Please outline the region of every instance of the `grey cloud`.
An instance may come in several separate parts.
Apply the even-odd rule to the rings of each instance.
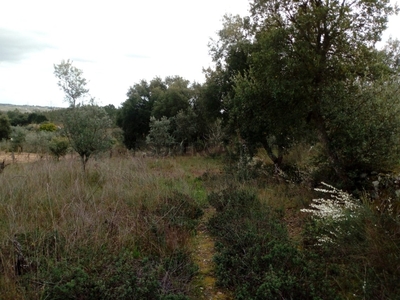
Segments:
[[[44,42],[41,38],[40,34],[32,32],[24,32],[12,30],[4,28],[0,28],[0,62],[16,62],[21,60],[33,53],[49,48],[54,48],[51,44]]]

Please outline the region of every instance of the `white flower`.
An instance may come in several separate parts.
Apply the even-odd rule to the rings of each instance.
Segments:
[[[323,193],[330,194],[328,199],[323,198],[313,199],[309,209],[301,209],[302,212],[311,213],[313,218],[328,224],[342,222],[351,218],[356,217],[361,206],[358,202],[358,200],[354,198],[349,194],[330,185],[323,182],[322,183],[327,189],[316,188],[315,190]],[[340,226],[335,226],[337,232],[330,231],[330,236],[319,236],[318,239],[320,243],[334,243],[332,237],[337,237],[337,234],[340,233]]]

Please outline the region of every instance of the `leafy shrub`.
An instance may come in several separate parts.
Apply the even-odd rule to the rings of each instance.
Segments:
[[[69,147],[69,143],[68,139],[64,137],[57,136],[52,138],[49,144],[49,149],[54,156],[58,159],[61,157],[66,155]]]
[[[12,127],[11,136],[10,134],[11,140],[11,151],[13,151],[22,150],[25,141],[26,135],[27,134],[25,129],[21,127],[17,126],[18,127]]]
[[[324,266],[332,281],[332,284],[343,298],[356,297],[367,299],[396,299],[400,292],[399,286],[395,282],[400,276],[398,249],[400,248],[400,218],[394,202],[399,199],[377,199],[374,203],[365,196],[363,202],[347,193],[325,184],[326,189],[317,189],[330,197],[321,198],[313,200],[312,209],[302,210],[311,214],[304,235],[304,246],[306,251],[318,254],[318,259],[320,266]],[[382,205],[377,205],[379,201]]]
[[[235,290],[235,299],[335,299],[334,294],[330,290],[325,277],[291,242],[279,214],[268,207],[260,203],[255,195],[248,191],[230,189],[217,194],[210,195],[210,203],[217,209],[217,213],[208,223],[210,230],[217,238],[216,246],[218,253],[214,258],[216,265],[216,273],[219,285]]]
[[[43,122],[45,123],[40,124],[39,129],[41,131],[46,131],[53,132],[57,130],[57,126],[53,123],[47,122]]]
[[[162,258],[152,257],[138,257],[138,252],[123,248],[119,253],[114,254],[105,249],[95,252],[89,247],[78,251],[81,255],[79,259],[64,259],[57,261],[48,262],[47,267],[42,266],[39,280],[43,280],[44,286],[43,299],[175,299],[179,300],[188,299],[185,293],[189,282],[197,271],[197,267],[192,263],[188,254],[181,252]]]
[[[26,136],[24,145],[24,149],[26,152],[35,153],[42,155],[49,153],[49,144],[52,138],[54,137],[55,133],[50,131],[38,131],[34,130],[36,131],[28,131]]]

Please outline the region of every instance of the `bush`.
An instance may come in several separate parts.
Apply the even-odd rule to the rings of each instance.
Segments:
[[[41,131],[46,131],[53,132],[57,130],[57,126],[53,123],[47,122],[40,124],[39,129]]]
[[[397,254],[400,247],[400,222],[398,206],[399,199],[376,199],[373,203],[366,195],[362,201],[353,197],[347,193],[328,185],[323,189],[317,189],[330,197],[321,198],[313,200],[312,209],[303,210],[312,214],[304,234],[304,243],[305,251],[315,254],[321,269],[325,268],[331,279],[333,285],[342,298],[356,297],[366,299],[397,299],[400,293],[400,289],[396,281],[400,276],[400,260]]]
[[[15,238],[18,242],[23,253],[23,263],[17,271],[20,279],[20,284],[32,295],[36,290],[38,298],[41,293],[41,299],[175,299],[179,300],[188,299],[185,295],[188,290],[188,285],[199,268],[192,262],[189,253],[178,250],[171,254],[164,257],[141,257],[141,253],[135,249],[122,248],[117,254],[105,247],[101,249],[96,249],[89,246],[77,249],[70,253],[66,253],[65,239],[56,232],[52,232],[44,235],[38,231],[33,233],[19,234]],[[44,289],[39,292],[37,284]]]
[[[17,126],[18,127],[12,127],[11,136],[10,134],[11,140],[11,151],[22,151],[25,140],[27,134],[25,129],[21,127]]]
[[[69,147],[69,143],[68,139],[64,137],[57,136],[52,138],[49,144],[49,149],[54,156],[58,159],[61,157],[66,155]]]
[[[290,240],[279,213],[266,206],[261,204],[253,193],[241,190],[227,190],[217,194],[211,194],[210,203],[217,209],[217,213],[208,223],[210,230],[217,238],[216,246],[218,253],[214,258],[216,265],[216,273],[219,285],[235,290],[235,299],[336,299],[330,288],[325,277]]]
[[[49,153],[49,144],[51,140],[54,136],[55,134],[54,132],[46,131],[27,131],[27,134],[25,140],[24,146],[24,150],[25,152],[36,153],[40,154],[42,156]]]

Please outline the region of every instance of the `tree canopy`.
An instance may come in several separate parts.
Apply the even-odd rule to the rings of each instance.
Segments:
[[[149,123],[152,116],[158,119],[165,118],[173,118],[181,111],[187,111],[192,104],[191,101],[194,100],[195,92],[189,81],[177,76],[171,76],[164,79],[157,77],[150,81],[150,83],[144,80],[130,87],[127,95],[128,99],[123,103],[117,117],[117,124],[124,130],[124,143],[129,148],[138,148],[144,144],[145,139],[149,132],[150,128]],[[176,129],[171,128],[171,133]]]
[[[253,0],[251,4],[251,15],[245,18],[226,16],[218,40],[209,47],[217,66],[208,73],[220,90],[219,100],[224,110],[232,134],[237,131],[250,146],[262,145],[275,163],[281,164],[283,152],[298,141],[318,142],[322,146],[326,159],[337,175],[346,181],[349,171],[363,172],[379,165],[383,168],[398,142],[399,117],[395,117],[399,104],[397,93],[387,94],[389,90],[395,91],[399,73],[396,63],[396,42],[384,50],[377,50],[376,45],[387,25],[387,18],[398,10],[387,1],[323,1],[319,0],[301,1]]]

